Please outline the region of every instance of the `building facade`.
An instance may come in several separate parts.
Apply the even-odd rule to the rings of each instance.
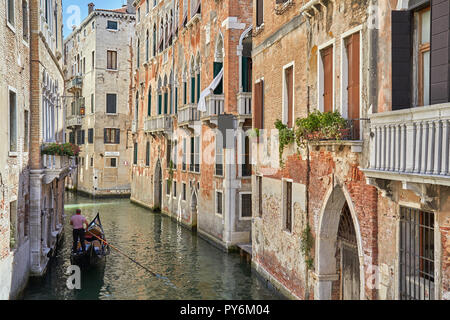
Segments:
[[[81,151],[77,160],[78,166],[69,178],[66,186],[93,196],[130,196],[130,170],[131,146],[128,137],[132,126],[129,105],[129,92],[131,72],[132,48],[135,20],[133,7],[127,5],[115,10],[94,9],[94,4],[89,4],[89,16],[65,39],[64,48],[66,91],[66,139],[71,142],[80,146]]]
[[[8,143],[2,144],[0,154],[0,287],[0,299],[7,299],[16,295],[24,288],[30,270],[29,201],[29,170],[28,161],[29,157],[30,103],[30,44],[29,11],[28,2],[14,1],[2,1],[0,5],[0,54],[1,58],[0,69],[0,97],[2,114],[9,116],[2,117],[1,132],[1,139]],[[21,268],[13,267],[20,262]]]
[[[46,144],[63,142],[64,118],[62,105],[63,79],[61,66],[62,38],[62,12],[61,1],[19,1],[7,0],[0,4],[1,51],[0,78],[1,87],[0,94],[2,103],[1,107],[4,114],[1,136],[6,143],[0,153],[0,253],[0,299],[16,298],[24,288],[30,275],[41,275],[45,272],[49,258],[55,251],[62,229],[64,186],[64,178],[70,170],[70,164],[67,157],[51,156],[41,154],[41,150]]]
[[[240,243],[250,242],[251,216],[251,165],[245,150],[249,150],[249,142],[245,138],[245,131],[251,128],[251,88],[249,84],[251,65],[251,33],[252,1],[187,1],[135,1],[136,15],[135,71],[132,87],[134,129],[133,134],[132,201],[147,207],[161,210],[187,227],[196,229],[200,236],[225,249],[229,249]],[[231,133],[227,143],[220,138],[226,136],[220,134],[224,128],[229,128]],[[221,125],[228,121],[229,127]]]
[[[449,1],[271,1],[255,0],[253,14],[253,127],[261,132],[254,149],[252,250],[254,268],[286,295],[300,299],[448,299],[448,230],[449,226],[448,165],[448,44],[448,23]],[[323,113],[338,111],[344,120],[337,138],[324,130],[304,136],[304,129],[319,117],[317,110]],[[280,144],[283,152],[278,156]]]

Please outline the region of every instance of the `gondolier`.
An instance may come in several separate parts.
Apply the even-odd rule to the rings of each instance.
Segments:
[[[81,214],[81,209],[77,209],[76,211],[76,215],[73,215],[70,220],[70,223],[73,227],[73,252],[76,253],[77,251],[77,243],[79,238],[81,245],[83,253],[84,252],[86,251],[85,241],[85,237],[84,235],[85,231],[83,227],[84,224],[86,224],[86,229],[88,228],[88,224],[86,218],[82,215]]]

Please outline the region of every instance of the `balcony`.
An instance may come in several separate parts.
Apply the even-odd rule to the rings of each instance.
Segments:
[[[390,112],[375,114],[371,116],[370,167],[364,171],[368,179],[380,179],[402,181],[405,186],[412,183],[427,184],[434,184],[450,186],[450,169],[449,158],[450,138],[449,134],[450,128],[450,103],[428,107],[422,107]]]
[[[82,76],[75,76],[68,82],[67,87],[68,92],[73,92],[77,90],[82,90],[83,80]]]
[[[45,184],[50,184],[53,180],[57,179],[61,180],[70,172],[70,168],[75,166],[74,163],[74,159],[69,158],[68,156],[48,155],[42,155],[42,165],[44,170],[45,176],[44,175]]]
[[[245,121],[247,119],[251,119],[252,117],[252,111],[251,113],[252,107],[252,93],[250,92],[239,92],[237,96],[238,110],[238,119],[240,123]]]
[[[185,127],[193,129],[195,122],[200,120],[200,113],[197,108],[197,104],[189,104],[184,106],[178,110],[178,126],[181,127]]]
[[[164,115],[160,115],[152,117],[145,121],[144,128],[145,132],[154,133],[166,133],[172,131],[173,125],[173,123],[171,115],[166,114]]]
[[[69,128],[77,127],[78,126],[82,126],[82,122],[83,118],[81,115],[73,115],[75,116],[70,115],[69,117],[68,115],[66,122],[66,126]]]
[[[201,115],[201,120],[206,122],[208,123],[215,124],[217,127],[217,120],[218,116],[223,114],[224,112],[224,95],[216,95],[212,94],[206,97],[206,112],[202,112]]]

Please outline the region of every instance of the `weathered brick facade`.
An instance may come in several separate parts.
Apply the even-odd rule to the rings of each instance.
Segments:
[[[385,160],[391,172],[403,166],[393,160],[404,156],[409,150],[402,154],[400,143],[374,147],[377,132],[367,118],[384,119],[385,115],[375,116],[376,112],[393,110],[391,72],[391,10],[422,10],[428,3],[409,2],[343,1],[287,1],[281,4],[265,0],[263,24],[257,20],[258,5],[254,1],[253,83],[263,82],[263,129],[257,146],[258,162],[254,168],[253,189],[253,263],[256,269],[287,295],[302,299],[340,299],[344,298],[379,299],[402,299],[408,294],[418,296],[398,287],[405,280],[406,264],[401,257],[408,250],[415,250],[399,237],[409,237],[404,228],[405,218],[400,218],[401,207],[418,208],[417,214],[425,217],[429,211],[435,218],[434,223],[420,228],[434,230],[435,241],[430,262],[422,262],[417,274],[432,270],[433,283],[428,288],[416,287],[427,298],[448,298],[448,195],[445,167],[449,156],[444,146],[442,157],[441,175],[427,181],[425,177],[398,176],[375,168],[376,155],[384,148],[387,152]],[[287,122],[285,70],[293,65],[293,118],[303,118],[315,110],[326,111],[326,94],[330,95],[331,110],[338,111],[348,119],[355,119],[350,113],[350,96],[346,95],[350,84],[350,65],[359,66],[359,135],[343,141],[310,142],[307,148],[290,145],[284,152],[284,167],[278,166],[278,132],[271,132],[277,119]],[[448,120],[447,106],[438,106],[428,110],[443,110],[432,119],[443,123],[429,126],[443,129],[443,137],[436,136],[436,148],[429,152],[440,154],[439,143],[449,143],[446,128]],[[302,253],[302,239],[308,221],[314,242],[309,255],[314,262],[307,268],[307,256]],[[285,230],[286,189],[292,183],[292,231]],[[349,243],[343,239],[342,227],[346,211],[352,222],[348,230],[354,241]],[[359,59],[350,59],[350,41],[359,41]],[[326,52],[331,52],[331,69],[326,68]],[[439,162],[428,155],[428,167]],[[433,242],[422,237],[428,249]],[[327,92],[327,77],[331,83]],[[260,125],[254,117],[254,126]]]
[[[241,56],[237,54],[243,36],[250,30],[252,5],[249,1],[201,1],[180,2],[176,8],[173,1],[161,1],[154,8],[151,1],[136,1],[137,19],[137,44],[140,49],[133,62],[139,61],[133,86],[133,112],[138,125],[132,140],[137,144],[137,161],[132,170],[132,200],[148,207],[158,207],[188,227],[196,227],[200,235],[225,248],[230,248],[239,243],[249,243],[250,217],[240,217],[240,193],[250,193],[251,187],[250,176],[243,176],[240,165],[222,160],[222,169],[216,172],[216,138],[215,129],[219,123],[217,115],[232,114],[244,130],[250,127],[250,111],[245,115],[238,110],[240,88],[239,83]],[[223,66],[223,93],[210,94],[206,99],[207,109],[214,104],[219,108],[216,112],[198,112],[197,105],[201,92],[208,87],[220,69],[217,65]],[[191,155],[191,141],[192,137],[198,137],[199,146],[194,146],[192,150],[199,152],[198,159]],[[223,159],[230,157],[236,160],[239,155],[223,150]],[[186,161],[183,168],[183,141],[185,141]],[[146,144],[149,143],[149,162],[146,162]],[[177,148],[168,152],[168,141]],[[176,166],[171,174],[170,159]],[[156,120],[165,121],[165,125],[157,125]],[[222,205],[217,205],[217,197],[222,198]],[[218,67],[214,71],[214,61]],[[173,189],[176,184],[176,197]],[[138,107],[136,114],[136,98]],[[151,103],[149,113],[149,98]]]

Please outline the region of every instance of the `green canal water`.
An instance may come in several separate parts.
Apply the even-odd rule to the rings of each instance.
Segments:
[[[50,263],[47,274],[41,278],[31,278],[23,297],[27,300],[49,299],[54,300],[84,299],[101,300],[131,299],[135,300],[180,299],[237,299],[273,300],[282,298],[272,288],[268,288],[265,282],[260,279],[246,262],[237,254],[226,254],[169,218],[132,204],[129,200],[96,200],[67,193],[65,212],[66,218],[65,235],[58,249],[57,254]],[[84,215],[90,220],[99,212],[107,239],[110,243],[162,277],[155,277],[112,249],[104,268],[81,271],[81,290],[71,290],[67,288],[66,282],[68,278],[67,269],[70,265],[70,252],[72,243],[71,227],[68,222],[77,208],[81,208]]]

